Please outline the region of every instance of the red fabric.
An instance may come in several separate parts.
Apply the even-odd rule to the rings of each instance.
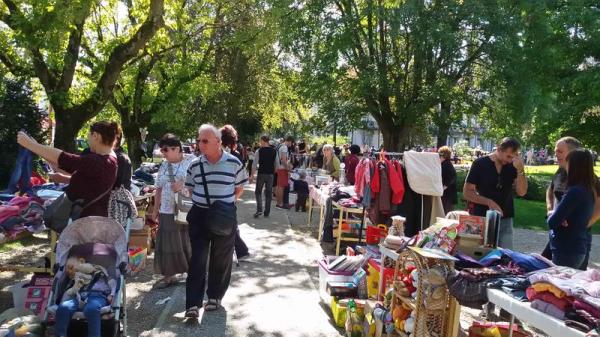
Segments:
[[[351,185],[355,185],[355,172],[359,162],[359,157],[354,154],[350,154],[344,159],[345,165],[345,173],[346,181]]]
[[[81,155],[76,155],[65,152],[62,152],[58,160],[59,168],[72,174],[69,185],[66,191],[68,197],[73,201],[83,199],[85,204],[89,203],[112,188],[116,180],[117,168],[117,157],[109,155],[100,155],[93,153]],[[108,203],[111,193],[107,193],[99,200],[90,205],[82,211],[81,217],[90,216],[108,216]]]
[[[600,310],[591,305],[588,304],[582,301],[576,300],[575,300],[573,304],[574,308],[576,309],[583,310],[587,312],[592,316],[596,318],[600,319]]]
[[[34,170],[33,169],[32,174],[30,180],[32,186],[36,186],[45,184],[47,181],[40,175]]]
[[[284,169],[278,169],[277,172],[277,187],[287,187],[289,184],[289,174],[288,170]]]
[[[364,197],[364,190],[365,186],[371,183],[372,177],[370,177],[370,168],[372,161],[368,159],[364,159],[360,161],[356,168],[355,177],[355,191],[358,197]]]
[[[566,311],[572,307],[573,298],[567,297],[560,299],[555,296],[551,293],[546,291],[538,292],[531,287],[526,289],[526,294],[529,301],[540,300],[551,304],[555,306],[562,311]]]
[[[391,189],[392,189],[392,204],[400,204],[403,200],[405,189],[402,177],[402,173],[398,174],[398,172],[394,166],[389,160],[385,159],[386,164],[388,169],[388,177]],[[371,180],[371,187],[373,192],[377,193],[381,191],[380,180],[378,170],[374,170],[374,174]]]

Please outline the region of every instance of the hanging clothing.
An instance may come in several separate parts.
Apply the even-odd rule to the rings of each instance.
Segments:
[[[388,159],[383,160],[387,168],[387,172],[388,176],[389,184],[393,193],[391,199],[391,204],[400,204],[402,201],[404,196],[405,190],[404,184],[399,175],[397,171]],[[372,179],[371,186],[372,192],[379,193],[381,186],[380,177],[379,179],[380,171],[375,169],[374,174]]]
[[[408,177],[408,181],[411,187],[415,192],[426,195],[437,196],[442,196],[444,191],[442,181],[442,176],[441,165],[438,153],[430,153],[409,151],[404,153],[404,161]]]

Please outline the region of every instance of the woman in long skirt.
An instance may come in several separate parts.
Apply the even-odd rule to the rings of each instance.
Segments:
[[[156,245],[154,255],[154,272],[164,276],[155,287],[162,289],[177,284],[176,275],[187,272],[191,253],[191,249],[186,227],[176,223],[176,194],[182,190],[189,165],[194,158],[193,156],[184,157],[180,140],[174,134],[165,134],[158,144],[165,159],[160,167],[156,184],[157,188],[152,218],[160,223],[156,239]]]

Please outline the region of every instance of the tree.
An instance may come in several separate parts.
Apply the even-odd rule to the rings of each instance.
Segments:
[[[44,118],[44,113],[33,100],[34,94],[29,82],[27,80],[4,78],[0,86],[0,126],[0,141],[3,145],[3,155],[0,161],[0,186],[4,186],[11,173],[17,153],[18,146],[16,140],[17,131],[24,130],[30,135],[39,141],[43,141],[42,122]]]
[[[166,16],[166,21],[172,22],[151,41],[130,67],[124,71],[117,83],[110,101],[120,116],[131,159],[135,167],[139,165],[143,155],[140,128],[148,128],[153,119],[166,123],[165,131],[188,134],[190,122],[197,119],[198,115],[192,109],[176,115],[172,112],[185,110],[185,104],[190,101],[190,97],[204,98],[209,95],[206,91],[208,86],[207,79],[211,66],[210,60],[213,53],[215,41],[214,26],[221,15],[221,4],[210,2],[197,2],[179,1],[178,5],[170,7],[171,11]],[[210,6],[217,5],[213,15]],[[174,120],[183,120],[185,123],[175,123]]]
[[[465,102],[459,97],[472,94],[471,82],[475,66],[483,60],[492,37],[489,16],[495,14],[494,7],[474,1],[436,1],[426,2],[404,1],[391,3],[379,0],[321,0],[308,3],[285,3],[297,11],[282,23],[284,44],[289,52],[295,53],[300,60],[304,75],[315,82],[315,90],[322,94],[348,87],[348,95],[361,97],[360,107],[375,118],[380,127],[386,148],[393,150],[402,150],[427,134],[432,113],[437,105],[442,107],[437,118],[442,139],[452,123],[460,119],[456,115],[464,110],[456,101]]]
[[[88,0],[68,1],[35,0],[28,3],[24,1],[4,0],[0,4],[0,21],[7,26],[0,29],[0,62],[15,76],[35,77],[39,79],[55,112],[56,124],[55,146],[68,150],[74,150],[74,138],[85,122],[100,112],[111,97],[116,82],[125,65],[136,56],[163,25],[164,0],[153,0],[141,1],[136,7],[129,0],[123,1],[134,24],[122,26],[118,19],[118,2],[114,0],[106,2]],[[142,22],[142,7],[146,15]]]

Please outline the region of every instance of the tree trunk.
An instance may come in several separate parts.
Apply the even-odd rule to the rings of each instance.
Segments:
[[[124,134],[126,139],[128,150],[129,155],[134,169],[140,167],[142,162],[142,158],[145,154],[141,147],[142,145],[141,135],[139,129],[135,124],[130,127],[123,127]]]
[[[54,139],[54,147],[70,153],[76,153],[77,147],[75,142],[78,132],[82,128],[84,123],[77,120],[68,112],[54,105],[56,123],[56,127]]]
[[[439,115],[437,119],[437,130],[438,128],[437,137],[437,148],[447,145],[447,140],[450,130],[452,124],[451,115],[451,108],[450,104],[445,103],[441,101]]]
[[[406,137],[403,136],[403,129],[405,128],[399,127],[394,128],[393,126],[391,127],[386,127],[380,128],[383,138],[383,144],[386,151],[393,152],[400,152],[404,151],[406,144]]]

